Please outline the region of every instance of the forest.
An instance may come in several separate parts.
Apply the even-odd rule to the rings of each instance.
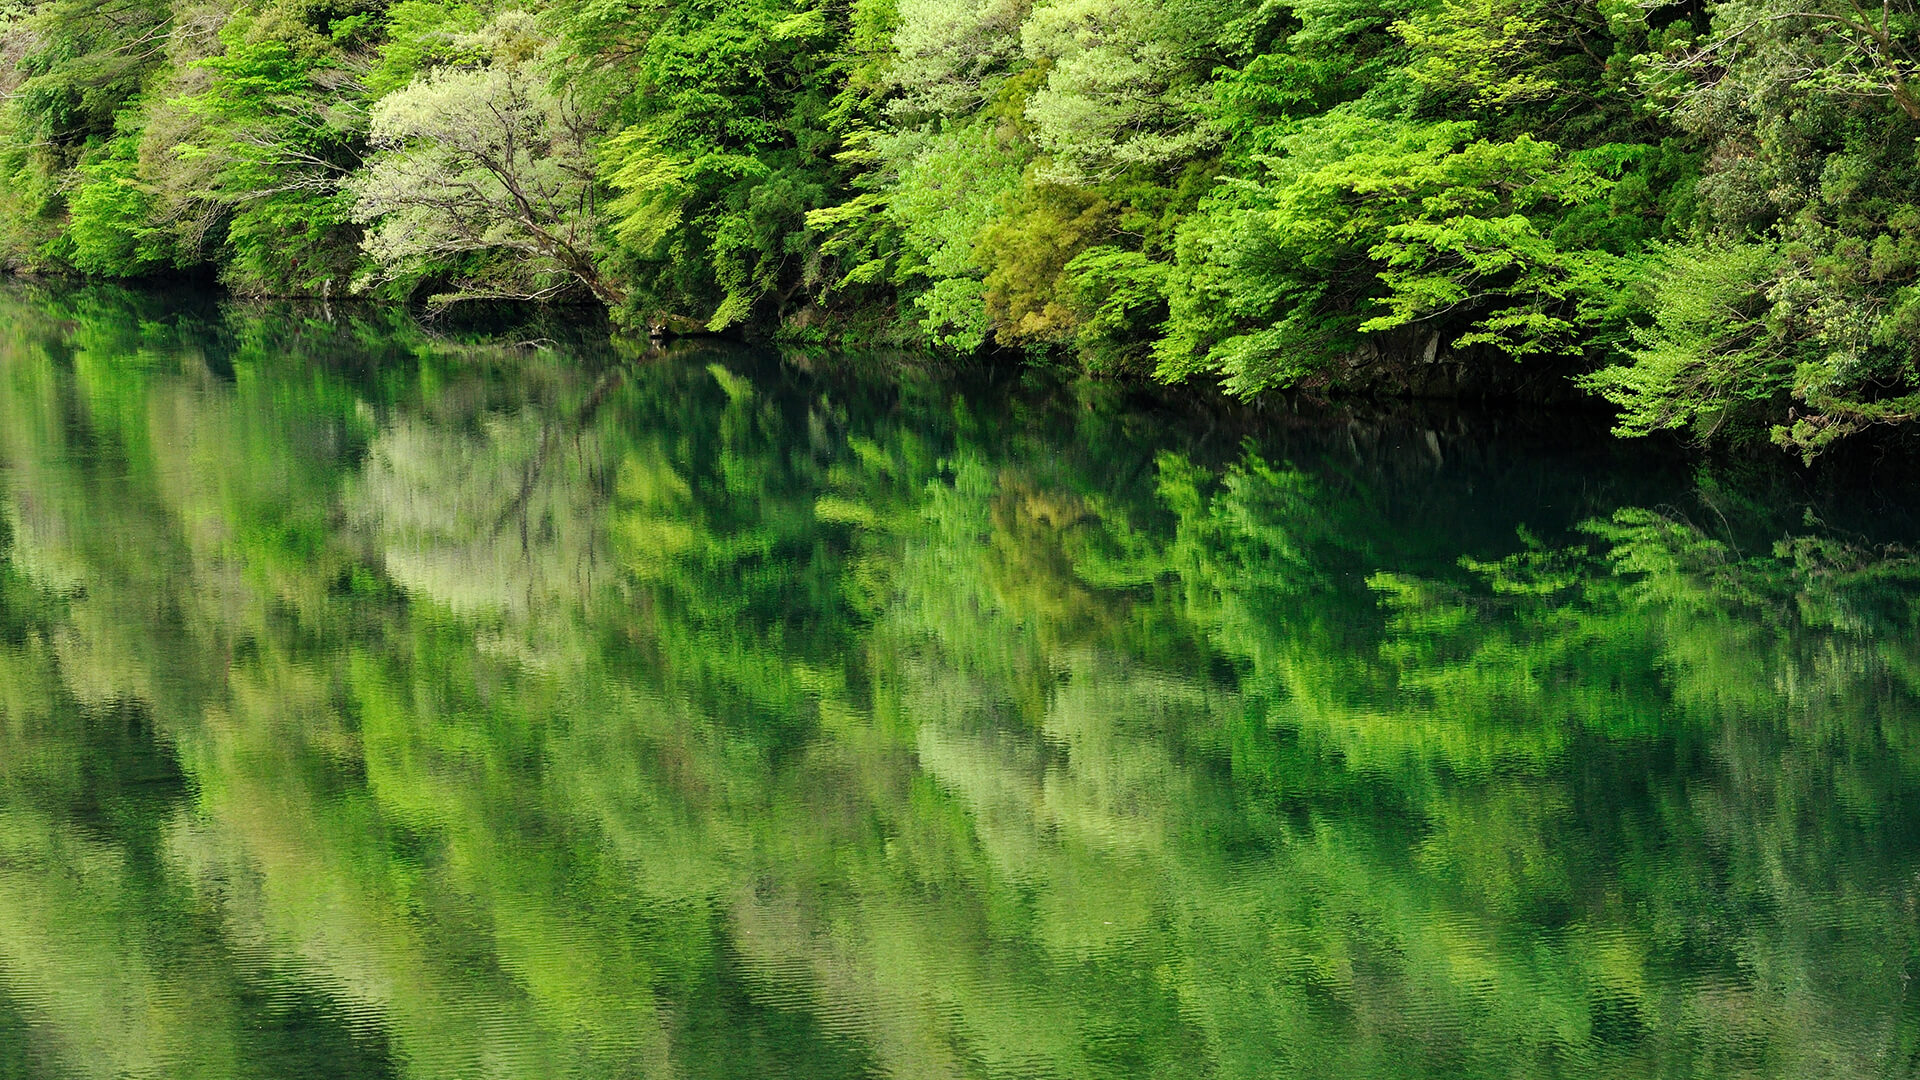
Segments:
[[[963,356],[994,352],[1095,373],[1219,385],[1234,395],[1545,387],[1611,404],[1623,436],[1673,430],[1697,439],[1774,444],[1808,459],[1847,437],[1908,426],[1920,412],[1920,12],[1910,0],[467,0],[0,0],[0,269],[124,279],[209,275],[240,295],[359,297],[445,305],[503,298],[597,303],[625,328]]]

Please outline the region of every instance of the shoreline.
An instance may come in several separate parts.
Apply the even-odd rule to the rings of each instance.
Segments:
[[[1252,427],[1284,424],[1317,427],[1405,425],[1422,416],[1441,418],[1424,426],[1438,430],[1456,415],[1500,416],[1510,425],[1560,434],[1570,443],[1598,440],[1632,455],[1693,464],[1739,464],[1813,477],[1864,467],[1876,473],[1920,456],[1920,436],[1896,430],[1873,432],[1824,451],[1811,465],[1761,437],[1707,443],[1668,431],[1630,438],[1610,434],[1617,409],[1572,385],[1568,362],[1538,361],[1528,371],[1526,363],[1482,356],[1471,362],[1442,355],[1406,366],[1426,378],[1381,379],[1388,386],[1273,389],[1243,400],[1197,380],[1170,384],[1143,372],[1090,373],[1015,349],[988,349],[963,357],[885,347],[843,347],[711,332],[657,338],[625,331],[595,302],[474,301],[443,312],[426,312],[417,304],[364,296],[250,295],[198,280],[121,282],[81,276],[0,274],[0,289],[49,297],[94,292],[127,300],[159,317],[192,317],[227,309],[267,311],[332,322],[356,312],[395,330],[411,329],[440,348],[498,350],[576,349],[582,353],[642,359],[689,348],[777,354],[809,365],[881,377],[905,369],[957,378],[1042,379],[1064,385],[1083,380],[1135,398],[1155,411],[1181,415],[1180,422],[1210,428],[1227,418]],[[1511,371],[1511,382],[1547,384],[1545,394],[1483,388],[1437,392],[1409,388],[1435,385],[1435,368],[1454,372],[1453,386],[1472,385],[1459,371]],[[1373,366],[1391,369],[1376,350],[1367,358]]]

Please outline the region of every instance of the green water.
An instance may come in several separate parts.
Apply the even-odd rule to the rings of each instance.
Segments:
[[[1920,574],[1898,543],[1920,537],[1902,495],[1615,446],[1580,417],[1487,414],[1249,415],[1032,376],[953,378],[889,363],[843,364],[714,346],[470,348],[377,312],[218,306],[173,297],[0,292],[0,1077],[744,1077],[1875,1077],[1912,1075],[1920,1058]]]

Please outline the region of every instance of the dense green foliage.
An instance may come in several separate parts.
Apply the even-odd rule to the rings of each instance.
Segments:
[[[1622,430],[1766,435],[1810,457],[1842,436],[1920,418],[1920,11],[1911,0],[1708,0],[1684,3],[1546,0],[851,0],[5,0],[0,13],[0,259],[17,269],[132,277],[208,267],[245,294],[592,298],[630,324],[960,351],[1017,347],[1100,370],[1219,380],[1240,395],[1282,388],[1502,386],[1517,360],[1618,404]]]
[[[0,309],[0,1026],[21,1075],[537,1077],[1880,1077],[1904,1073],[1920,1051],[1911,977],[1919,963],[1920,566],[1780,491],[1634,468],[1603,469],[1445,431],[1175,429],[1118,405],[1106,386],[967,393],[910,372],[844,378],[702,346],[637,365],[604,356],[457,349],[392,324],[324,322],[281,309],[167,315],[96,290]]]

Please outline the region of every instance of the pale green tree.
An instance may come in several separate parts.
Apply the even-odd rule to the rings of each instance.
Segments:
[[[966,113],[981,107],[992,95],[995,84],[1020,57],[1022,21],[1030,5],[1023,0],[900,0],[893,42],[896,54],[890,76],[904,95],[895,107],[903,111],[942,114]]]
[[[1027,103],[1026,117],[1034,126],[1036,144],[1054,157],[1047,177],[1063,182],[1086,183],[1109,179],[1131,166],[1168,164],[1185,159],[1217,138],[1202,110],[1207,94],[1202,82],[1184,77],[1191,61],[1174,18],[1192,15],[1151,0],[1055,0],[1037,6],[1022,28],[1022,48],[1035,63],[1046,65],[1047,79]]]
[[[611,306],[621,301],[622,291],[602,274],[593,251],[600,220],[594,197],[593,123],[570,94],[551,86],[526,14],[509,12],[476,36],[492,47],[493,61],[475,69],[438,69],[380,100],[372,109],[370,140],[383,153],[349,185],[355,200],[354,218],[369,226],[365,246],[382,279],[419,281],[451,264],[464,268],[438,298],[552,298],[583,288]]]

